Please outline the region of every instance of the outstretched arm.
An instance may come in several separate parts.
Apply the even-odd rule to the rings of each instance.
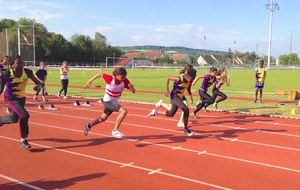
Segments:
[[[192,85],[194,86],[200,78],[204,78],[204,76],[197,76],[193,81]]]
[[[128,84],[129,90],[133,93],[135,93],[135,89],[133,85],[132,84]]]
[[[102,77],[102,73],[99,73],[97,74],[91,78],[89,79],[84,87],[85,89],[90,87],[92,82],[98,78]]]
[[[179,77],[175,77],[169,76],[171,77],[167,77],[166,82],[166,92],[165,96],[169,96],[170,92],[169,87],[169,82],[172,81],[178,81],[181,79]]]

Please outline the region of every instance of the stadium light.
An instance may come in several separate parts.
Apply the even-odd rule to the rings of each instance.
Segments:
[[[35,45],[35,22],[33,21],[32,25],[19,25],[19,27],[17,29],[18,45],[18,55],[22,56],[21,55],[21,45],[31,45],[33,48],[33,66],[35,67],[36,58]],[[27,36],[22,35],[22,37],[25,41],[27,43],[21,43],[21,39],[20,28],[22,27],[32,27],[32,40],[31,44],[30,41],[25,37]]]
[[[269,38],[268,53],[268,69],[270,68],[270,64],[271,52],[271,47],[272,31],[272,23],[273,11],[274,13],[277,9],[279,12],[279,5],[275,2],[272,1],[274,0],[270,0],[270,2],[269,3],[265,5],[267,10],[269,10],[270,14],[269,32]]]

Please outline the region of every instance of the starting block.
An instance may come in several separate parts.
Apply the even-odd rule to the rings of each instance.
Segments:
[[[42,104],[39,104],[38,107],[38,109],[42,110],[43,109],[51,110],[54,111],[58,109],[53,105],[55,104],[52,104],[46,107]]]
[[[73,105],[76,106],[80,106],[80,102],[79,101],[75,101]]]
[[[82,105],[79,101],[75,101],[73,105],[76,106],[82,106],[80,105],[87,106],[91,106],[90,102],[88,101],[87,101],[83,104]]]
[[[87,106],[91,106],[90,102],[88,101],[87,101],[82,105]]]

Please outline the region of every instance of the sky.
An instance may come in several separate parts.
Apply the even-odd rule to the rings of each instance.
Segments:
[[[167,46],[181,46],[191,48],[225,51],[229,50],[243,52],[255,52],[261,56],[268,55],[270,31],[272,31],[271,56],[275,57],[291,53],[295,53],[300,54],[300,26],[299,22],[300,16],[300,1],[290,0],[273,0],[273,3],[277,3],[279,10],[274,10],[271,23],[270,18],[271,12],[266,9],[266,4],[270,4],[270,0],[246,0],[242,1],[234,0],[129,0],[18,0],[0,0],[0,19],[6,18],[15,20],[16,21],[23,17],[33,19],[42,24],[47,28],[48,32],[53,32],[63,35],[68,41],[73,34],[88,35],[93,39],[95,32],[99,32],[107,38],[108,43],[114,46],[152,45]],[[269,29],[272,22],[272,30]]]

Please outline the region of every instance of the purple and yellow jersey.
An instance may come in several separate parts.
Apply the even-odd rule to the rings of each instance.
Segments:
[[[260,83],[264,81],[265,79],[265,72],[268,70],[265,68],[257,68],[255,69],[256,75],[256,80]]]
[[[223,78],[216,78],[216,80],[212,89],[212,91],[219,90],[223,85],[226,81],[226,78],[221,79]],[[219,84],[218,88],[217,89],[217,84]]]
[[[206,92],[209,87],[216,81],[216,77],[212,76],[210,75],[212,74],[208,74],[204,75],[203,81],[201,86],[200,89],[201,91],[205,91]]]
[[[184,76],[186,75],[181,75],[179,76],[180,80],[176,81],[174,81],[173,86],[173,88],[170,94],[170,98],[172,99],[176,96],[177,96],[182,99],[184,95],[185,92],[191,84],[187,82]]]
[[[23,68],[22,75],[19,77],[15,77],[12,69],[7,70],[2,72],[2,75],[3,77],[6,81],[6,89],[4,94],[6,97],[17,98],[21,98],[26,97],[26,91],[25,91],[27,84],[28,80],[33,74],[32,70],[25,68],[24,70]]]
[[[10,65],[8,64],[0,64],[0,69],[3,71],[8,70],[10,67]]]

